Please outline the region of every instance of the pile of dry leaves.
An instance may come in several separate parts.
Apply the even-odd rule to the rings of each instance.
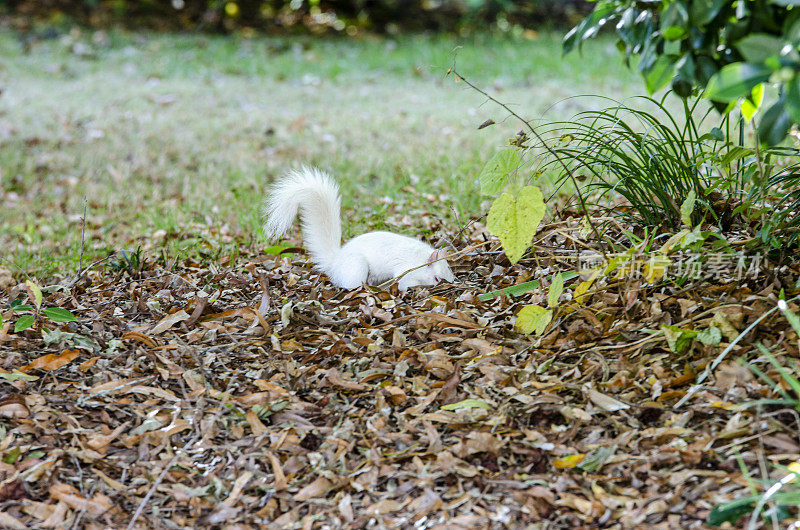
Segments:
[[[207,266],[185,261],[167,269],[149,264],[133,274],[91,270],[69,288],[45,290],[43,305],[68,309],[79,321],[55,326],[42,317],[32,329],[14,334],[10,296],[26,296],[24,287],[7,287],[0,300],[5,319],[0,336],[0,524],[4,528],[245,527],[271,524],[276,527],[396,526],[426,528],[516,527],[548,520],[555,528],[600,527],[701,528],[713,506],[749,493],[740,462],[758,478],[758,468],[779,477],[778,465],[800,459],[797,416],[786,409],[738,408],[737,404],[773,395],[769,386],[736,361],[761,340],[781,359],[797,356],[797,337],[777,310],[754,327],[685,402],[675,407],[701,372],[738,334],[775,305],[777,292],[794,272],[763,270],[756,281],[649,285],[631,278],[599,280],[580,305],[569,299],[575,284],[569,282],[552,325],[541,338],[514,331],[515,314],[523,304],[544,303],[541,292],[479,300],[478,295],[575,267],[569,251],[579,224],[568,219],[543,227],[537,238],[540,256],[511,267],[496,244],[489,244],[451,262],[457,282],[399,295],[395,290],[335,288],[299,254],[282,257],[256,251]],[[693,341],[678,354],[659,331],[665,324],[702,331],[713,321],[724,331],[719,345]],[[479,222],[454,237],[455,247],[464,248],[490,239]]]

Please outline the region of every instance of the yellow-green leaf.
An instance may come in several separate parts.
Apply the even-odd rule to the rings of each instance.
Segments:
[[[671,260],[664,255],[658,253],[656,254],[652,254],[643,264],[643,276],[646,282],[653,284],[661,280],[665,275],[671,262]]]
[[[686,198],[680,208],[681,221],[686,225],[690,227],[692,226],[691,220],[691,216],[694,210],[696,198],[696,193],[694,189],[691,189],[687,195]]]
[[[519,153],[516,149],[504,149],[493,156],[486,164],[479,175],[479,180],[481,193],[485,195],[495,195],[501,192],[508,182],[509,176],[516,171],[522,162]]]
[[[522,256],[529,246],[539,224],[544,216],[546,208],[542,194],[538,187],[530,186],[525,186],[517,193],[516,197],[508,193],[504,193],[495,200],[488,214],[487,225],[490,232],[500,239],[507,256],[512,263],[516,263]]]
[[[31,280],[26,281],[26,285],[34,297],[34,302],[36,306],[37,310],[40,309],[42,303],[43,297],[41,289],[34,283]]]
[[[484,401],[480,400],[472,399],[468,399],[463,401],[455,403],[445,405],[440,408],[443,410],[450,411],[459,409],[464,408],[481,408],[487,410],[491,408],[489,404]]]
[[[751,121],[754,115],[760,107],[763,101],[764,89],[764,82],[754,87],[751,93],[751,99],[746,99],[742,101],[741,110],[743,116],[747,122]]]
[[[586,458],[586,454],[580,453],[578,454],[570,455],[558,458],[553,461],[553,465],[558,469],[566,469],[573,468],[582,462]]]
[[[534,332],[538,335],[543,334],[552,319],[552,311],[537,305],[526,305],[518,313],[515,325],[515,329],[520,333],[529,334]]]
[[[596,279],[603,273],[603,267],[594,270],[588,279],[582,282],[575,288],[574,293],[574,298],[577,303],[582,303],[585,294],[591,286]]]
[[[556,273],[553,277],[552,283],[548,292],[548,305],[552,308],[556,307],[559,299],[564,289],[564,281],[563,277],[561,273]]]

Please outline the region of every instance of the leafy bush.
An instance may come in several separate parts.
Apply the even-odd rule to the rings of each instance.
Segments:
[[[366,0],[131,0],[11,0],[6,2],[5,13],[15,15],[25,25],[33,18],[55,21],[67,17],[85,25],[100,27],[116,24],[128,27],[149,27],[159,29],[192,29],[227,31],[242,28],[265,30],[304,28],[316,31],[330,31],[354,34],[363,29],[374,31],[419,30],[456,30],[464,28],[485,28],[488,23],[504,29],[513,25],[550,25],[565,26],[573,24],[589,11],[590,4],[585,0]]]
[[[628,60],[633,56],[639,56],[638,66],[651,94],[671,83],[676,95],[686,98],[698,89],[705,89],[706,96],[714,102],[719,110],[731,109],[730,104],[746,97],[755,108],[760,104],[763,85],[770,82],[780,88],[780,96],[762,115],[758,128],[760,140],[773,146],[785,138],[792,124],[800,123],[800,9],[794,0],[761,0],[755,1],[723,0],[674,0],[667,2],[628,0],[601,0],[596,5],[593,12],[571,30],[564,39],[564,52],[571,51],[606,27],[614,27],[618,38],[618,46]]]

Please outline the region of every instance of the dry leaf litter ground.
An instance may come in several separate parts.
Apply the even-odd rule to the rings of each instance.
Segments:
[[[764,270],[756,281],[650,285],[625,279],[600,280],[581,305],[570,300],[570,282],[550,330],[539,339],[514,332],[514,314],[523,304],[543,302],[540,293],[481,302],[477,295],[559,271],[574,271],[580,225],[565,213],[537,234],[538,259],[511,266],[492,242],[451,263],[458,281],[401,295],[394,290],[335,288],[300,255],[279,258],[243,244],[238,258],[222,258],[208,267],[187,260],[166,268],[148,262],[134,275],[92,269],[71,288],[46,291],[44,305],[67,308],[80,320],[59,326],[44,340],[39,329],[13,334],[8,317],[0,337],[0,525],[5,527],[102,528],[272,527],[277,528],[392,527],[441,528],[580,528],[701,528],[712,506],[748,492],[737,458],[757,477],[760,462],[769,470],[800,458],[796,415],[785,410],[737,409],[735,404],[771,395],[770,390],[734,359],[751,351],[754,339],[776,348],[779,355],[797,356],[797,338],[777,312],[756,327],[684,405],[674,408],[699,373],[737,334],[775,304],[777,290],[798,275],[792,270]],[[703,330],[713,320],[725,333],[718,347],[696,342],[679,356],[670,351],[662,335],[647,332],[667,323]],[[423,211],[401,213],[390,208],[387,222],[404,229],[411,221],[443,234],[436,218]],[[491,239],[479,220],[449,237],[458,249]],[[9,286],[0,297],[4,309],[25,286]]]

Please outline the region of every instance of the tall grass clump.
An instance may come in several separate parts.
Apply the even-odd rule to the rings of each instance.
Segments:
[[[663,100],[640,96],[634,100],[635,106],[618,103],[603,109],[580,112],[569,122],[556,122],[543,126],[553,152],[545,158],[542,169],[555,171],[558,183],[564,183],[571,173],[579,177],[590,191],[600,192],[594,198],[600,204],[607,198],[615,205],[611,212],[630,218],[635,224],[673,231],[682,225],[681,207],[690,196],[695,198],[691,219],[693,225],[705,222],[715,224],[723,231],[737,227],[773,247],[797,246],[800,240],[800,151],[792,147],[760,148],[745,146],[744,121],[732,122],[733,114],[728,114],[711,124],[711,107],[701,108],[701,98],[691,102],[683,99],[677,107],[668,107]]]
[[[581,112],[568,122],[556,122],[545,126],[555,155],[548,158],[544,168],[557,169],[559,182],[569,176],[563,169],[562,162],[591,189],[600,192],[600,197],[613,197],[616,193],[628,203],[619,211],[633,217],[637,224],[675,229],[681,224],[680,208],[692,190],[701,208],[695,208],[692,221],[699,221],[708,214],[715,214],[706,199],[710,191],[724,188],[716,185],[720,179],[727,177],[720,169],[719,151],[725,144],[725,136],[719,127],[703,127],[708,113],[698,113],[697,105],[684,104],[679,115],[665,105],[663,100],[643,97],[635,99],[651,110],[619,104],[604,109]],[[738,186],[726,186],[731,196]]]

